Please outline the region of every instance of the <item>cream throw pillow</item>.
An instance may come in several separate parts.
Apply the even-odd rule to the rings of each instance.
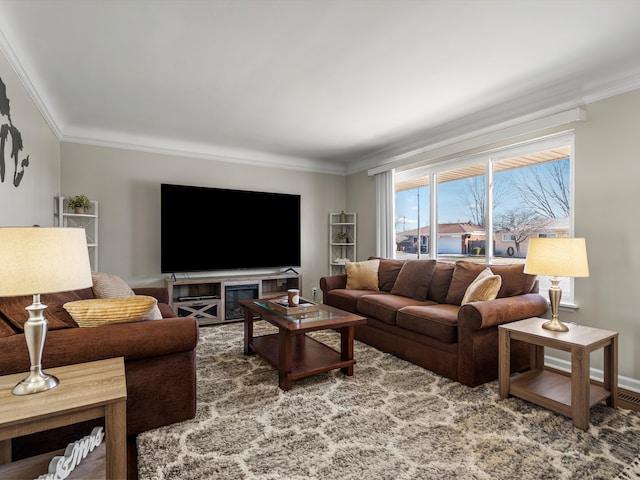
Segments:
[[[141,295],[135,295],[133,296],[82,300],[64,303],[63,307],[80,327],[94,327],[104,325],[135,322],[143,320],[151,320],[160,318],[154,313],[157,308],[157,301],[154,297]]]
[[[502,279],[500,275],[494,275],[490,268],[486,267],[468,287],[462,300],[461,305],[473,302],[492,300],[496,298],[501,286]]]
[[[133,296],[136,295],[129,285],[120,277],[116,275],[100,272],[93,271],[92,276],[93,284],[92,288],[95,296],[98,299]],[[157,305],[154,308],[150,319],[161,319],[162,315]]]
[[[347,262],[345,266],[347,277],[346,289],[368,290],[377,291],[379,290],[378,283],[378,272],[380,261],[379,259],[357,262]]]
[[[92,272],[92,276],[93,284],[92,288],[96,298],[107,298],[133,296],[135,294],[128,284],[120,277],[116,275],[99,272]]]

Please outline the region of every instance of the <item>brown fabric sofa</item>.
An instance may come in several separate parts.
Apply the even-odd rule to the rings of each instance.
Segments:
[[[49,325],[42,360],[43,369],[46,373],[48,368],[121,356],[124,357],[127,388],[127,436],[132,439],[141,432],[195,417],[196,408],[196,350],[199,334],[197,320],[192,317],[177,318],[168,303],[168,294],[164,287],[133,289],[136,294],[152,296],[157,299],[163,319],[90,327],[79,327],[62,307],[65,302],[95,297],[91,288],[69,292],[41,295],[41,302],[48,306],[44,313]],[[18,310],[31,303],[33,297],[0,297],[0,375],[28,372],[30,365],[24,334],[14,319]],[[77,440],[92,430],[87,424],[80,424],[15,439],[12,443],[14,460],[39,453],[66,447],[69,442]]]
[[[538,293],[537,277],[523,273],[524,265],[490,265],[459,261],[454,264],[429,260],[402,260],[380,259],[378,274],[378,291],[347,289],[347,274],[321,277],[320,284],[323,294],[323,303],[367,317],[367,324],[355,327],[356,339],[454,380],[473,387],[498,378],[498,325],[526,318],[545,314],[548,309],[548,301]],[[488,267],[502,279],[500,289],[495,300],[473,302],[460,306],[466,290],[480,272]],[[511,365],[514,372],[526,369],[529,365],[529,350],[527,344],[513,341],[511,349]]]

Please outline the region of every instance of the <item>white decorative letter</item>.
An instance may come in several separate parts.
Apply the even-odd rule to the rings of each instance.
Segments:
[[[43,475],[39,476],[37,480],[63,480],[67,478],[77,465],[79,465],[84,458],[98,446],[101,444],[104,438],[104,432],[103,427],[95,427],[92,431],[90,435],[86,436],[79,440],[69,444],[65,449],[64,456],[55,456],[49,463],[48,473]]]

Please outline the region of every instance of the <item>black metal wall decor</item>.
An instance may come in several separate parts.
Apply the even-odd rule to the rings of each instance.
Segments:
[[[13,160],[14,169],[13,176],[13,183],[15,187],[19,186],[25,173],[25,169],[29,164],[29,154],[20,161],[19,158],[19,153],[23,148],[21,133],[12,123],[10,115],[10,111],[9,100],[6,93],[6,86],[0,77],[0,112],[2,124],[0,126],[0,182],[4,183],[7,164]],[[9,157],[9,161],[7,162],[5,154],[6,145],[9,138],[11,142],[11,147]]]

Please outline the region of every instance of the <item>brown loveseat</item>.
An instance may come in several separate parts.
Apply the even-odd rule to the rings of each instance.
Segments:
[[[197,320],[192,317],[177,318],[169,305],[167,290],[160,287],[132,289],[137,295],[154,296],[157,300],[162,319],[89,327],[79,327],[61,306],[66,302],[95,297],[92,288],[69,292],[41,295],[41,302],[48,306],[44,313],[49,325],[42,361],[44,371],[52,367],[123,356],[125,364],[127,391],[127,434],[131,442],[140,432],[192,418],[196,410],[196,347],[199,335]],[[22,332],[20,311],[32,302],[32,297],[0,297],[0,375],[28,372],[30,365],[25,339]],[[89,426],[81,424],[16,439],[12,441],[13,460],[64,447],[70,442],[77,440],[91,431]]]
[[[379,259],[377,290],[347,289],[347,274],[322,277],[319,282],[323,293],[323,303],[367,317],[367,324],[355,327],[356,339],[442,375],[470,386],[475,386],[496,379],[498,374],[498,325],[526,318],[545,314],[548,309],[547,300],[538,293],[537,277],[523,273],[523,265],[489,265],[460,261],[454,264],[427,260],[401,260]],[[496,275],[501,276],[501,284],[496,299],[461,304],[468,287],[487,266]],[[511,364],[513,372],[526,369],[530,363],[528,345],[513,341],[511,349]]]

